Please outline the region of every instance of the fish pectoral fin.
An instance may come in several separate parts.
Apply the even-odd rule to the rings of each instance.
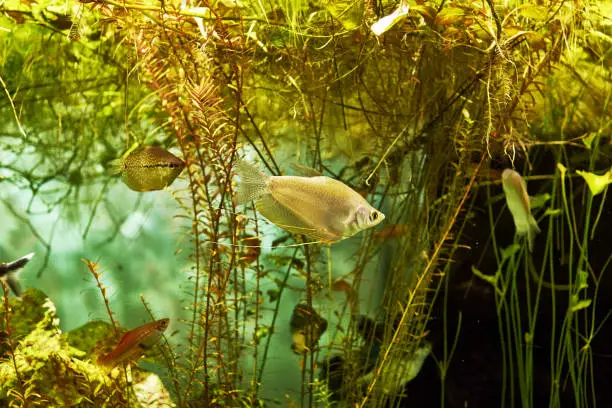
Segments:
[[[305,220],[298,216],[292,211],[277,201],[270,193],[260,198],[256,205],[258,212],[271,222],[284,229],[293,233],[307,235],[319,241],[327,243],[333,243],[343,238],[343,237],[325,230],[315,228]]]

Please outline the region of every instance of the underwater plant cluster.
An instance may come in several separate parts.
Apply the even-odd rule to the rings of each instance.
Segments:
[[[612,182],[612,6],[605,1],[442,1],[212,0],[208,1],[3,0],[0,9],[0,406],[19,407],[499,407],[503,408],[612,406],[612,393],[608,389],[612,305],[605,294],[612,285],[608,224],[612,223],[609,187]]]

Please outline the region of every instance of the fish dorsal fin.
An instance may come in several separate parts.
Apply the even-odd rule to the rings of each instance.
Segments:
[[[319,171],[311,167],[294,163],[290,167],[295,171],[297,175],[299,175],[307,177],[314,177],[323,176],[323,174]]]

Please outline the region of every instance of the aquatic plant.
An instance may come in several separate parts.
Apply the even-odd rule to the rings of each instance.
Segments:
[[[595,196],[577,176],[575,169],[599,176],[610,157],[610,9],[605,2],[533,4],[529,2],[312,2],[206,1],[202,3],[85,1],[70,6],[54,0],[0,3],[0,74],[2,90],[0,184],[28,191],[28,203],[23,210],[8,196],[1,197],[5,207],[48,252],[37,276],[47,269],[56,227],[62,219],[76,224],[83,241],[92,240],[90,231],[106,219],[108,232],[84,256],[96,260],[103,245],[116,240],[126,219],[142,206],[140,198],[129,208],[110,192],[119,179],[110,173],[111,162],[133,147],[155,145],[174,150],[185,164],[182,183],[165,189],[177,204],[175,218],[181,230],[177,251],[188,259],[179,279],[184,313],[155,350],[157,357],[104,372],[88,356],[114,347],[120,330],[109,294],[121,275],[106,266],[107,284],[99,269],[107,260],[86,263],[111,326],[81,328],[93,342],[79,342],[77,337],[60,335],[55,316],[47,315],[45,329],[14,319],[18,304],[4,292],[2,318],[4,330],[2,398],[17,406],[83,404],[142,405],[145,368],[160,374],[150,381],[167,390],[176,406],[234,407],[267,405],[328,406],[340,397],[350,406],[398,406],[416,397],[405,389],[426,361],[436,361],[436,401],[442,406],[463,406],[452,383],[468,320],[450,305],[466,251],[481,252],[468,262],[469,282],[482,281],[492,293],[501,357],[499,406],[537,406],[533,348],[541,344],[542,310],[550,311],[552,322],[546,340],[550,358],[547,404],[560,407],[570,388],[575,406],[590,406],[597,400],[592,345],[608,315],[601,316],[597,295],[611,258],[595,259],[588,248],[601,233],[608,190]],[[263,222],[254,208],[235,205],[234,167],[243,155],[276,176],[289,172],[291,160],[311,167],[350,186],[386,215],[385,223],[330,247],[297,235],[288,236]],[[302,303],[319,312],[330,324],[318,344],[310,344],[289,363],[300,376],[300,390],[280,391],[268,380],[286,309]],[[498,175],[504,167],[516,167],[527,178],[531,191],[548,192],[549,200],[533,208],[542,231],[530,256],[522,241],[509,242],[513,229],[497,226],[508,214],[494,196],[501,192]],[[44,381],[25,379],[26,373],[72,384],[56,395]],[[146,294],[138,305],[152,321],[164,317]],[[55,217],[47,235],[39,232],[31,218],[41,214]],[[357,295],[340,298],[332,289],[342,279]],[[27,343],[35,352],[49,350],[38,365],[28,365]],[[476,218],[485,244],[470,240]],[[374,324],[359,327],[358,315],[376,316]],[[343,361],[339,374],[331,369],[331,361]],[[342,393],[331,386],[338,377]],[[144,378],[139,388],[130,377]],[[317,376],[325,361],[329,369]]]

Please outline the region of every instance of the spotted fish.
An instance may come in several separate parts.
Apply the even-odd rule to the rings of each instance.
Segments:
[[[121,173],[123,182],[131,189],[138,192],[142,192],[160,190],[172,184],[185,167],[185,163],[176,156],[160,147],[154,146],[147,146],[136,149],[123,158],[112,162],[113,173]]]

